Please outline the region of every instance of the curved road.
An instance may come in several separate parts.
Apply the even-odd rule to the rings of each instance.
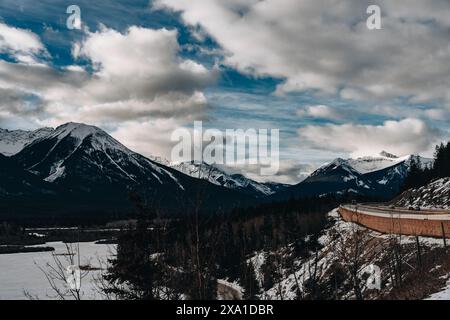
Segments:
[[[382,233],[410,235],[418,236],[441,237],[446,237],[450,236],[450,210],[409,210],[405,208],[397,208],[389,206],[367,205],[343,205],[339,207],[339,213],[345,221],[357,223],[368,228]]]
[[[360,205],[342,205],[341,207],[350,211],[367,215],[374,216],[389,218],[405,219],[424,220],[450,220],[450,210],[436,210],[422,209],[419,211],[396,207],[368,205]]]

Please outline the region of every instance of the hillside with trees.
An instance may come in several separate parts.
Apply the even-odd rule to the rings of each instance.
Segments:
[[[403,191],[408,189],[420,187],[425,185],[430,181],[446,177],[450,177],[450,142],[446,143],[447,144],[442,143],[435,148],[433,165],[429,167],[421,164],[419,158],[412,158],[411,163],[410,170],[403,186]]]

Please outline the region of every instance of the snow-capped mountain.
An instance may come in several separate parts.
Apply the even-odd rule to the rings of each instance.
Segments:
[[[391,167],[403,161],[409,157],[404,158],[392,157],[374,157],[368,156],[366,157],[362,157],[355,159],[347,159],[348,164],[357,171],[362,174],[368,173],[381,170],[386,168]]]
[[[51,128],[42,128],[34,131],[14,130],[8,130],[0,128],[0,154],[7,156],[11,156],[19,152],[27,145],[36,140],[46,136],[50,134],[54,130]]]
[[[439,209],[450,209],[450,178],[448,177],[433,181],[426,185],[419,188],[413,189],[408,190],[403,193],[396,199],[393,202],[394,205],[404,207],[415,207]]]
[[[45,181],[60,183],[76,173],[76,178],[80,178],[79,174],[85,171],[98,171],[100,177],[94,176],[110,183],[116,181],[134,183],[138,183],[138,179],[144,176],[151,182],[171,184],[178,189],[185,189],[170,172],[127,148],[105,132],[97,127],[74,123],[68,123],[57,128],[51,133],[45,137],[37,140],[26,146],[15,158],[28,170],[43,178]],[[87,180],[93,176],[86,176]],[[89,188],[88,184],[83,188]]]
[[[392,155],[389,157],[383,157],[383,153],[381,153],[381,157],[368,157],[356,159],[357,162],[349,163],[368,179],[376,183],[377,187],[381,186],[381,191],[388,196],[394,195],[400,190],[403,183],[408,174],[411,164],[412,159],[419,161],[422,167],[427,167],[432,165],[433,159],[422,157],[418,155],[408,155],[400,158]],[[361,170],[361,161],[365,162],[365,170]],[[371,162],[377,165],[370,165]],[[371,167],[374,169],[367,169]]]
[[[347,159],[348,164],[357,171],[362,174],[365,174],[373,172],[378,171],[391,167],[395,166],[401,163],[405,163],[409,166],[412,157],[415,157],[416,159],[420,159],[422,166],[427,166],[432,164],[433,160],[431,159],[418,156],[414,155],[409,155],[402,157],[398,157],[392,154],[382,151],[379,156],[375,157],[370,156],[362,157],[355,159]]]
[[[169,162],[159,158],[150,159],[132,151],[99,128],[79,123],[67,123],[55,129],[45,128],[30,132],[0,130],[1,169],[0,176],[0,214],[7,211],[16,212],[26,207],[26,211],[53,212],[124,212],[132,207],[129,198],[130,192],[139,192],[149,204],[161,210],[184,211],[189,206],[194,207],[200,193],[204,207],[220,210],[253,203],[255,199],[282,200],[294,196],[313,196],[331,193],[353,193],[388,198],[397,193],[406,177],[413,156],[400,158],[385,152],[376,157],[364,157],[356,159],[337,159],[320,167],[302,182],[294,186],[256,182],[240,174],[231,174],[220,168],[204,163],[189,162],[171,166]],[[422,165],[430,165],[432,160],[420,158]]]
[[[285,198],[292,196],[312,196],[333,193],[352,193],[377,197],[382,198],[389,198],[395,195],[400,189],[408,173],[411,163],[412,158],[419,159],[422,166],[428,166],[432,164],[432,159],[425,158],[414,155],[406,156],[400,158],[392,154],[383,151],[378,157],[363,157],[355,159],[344,159],[338,158],[329,163],[325,164],[312,173],[309,177],[300,183],[287,189],[274,197]]]
[[[371,182],[366,181],[362,176],[360,172],[355,169],[348,160],[338,158],[330,163],[326,164],[319,168],[315,171],[307,178],[308,182],[318,182],[322,181],[340,183],[346,183],[350,182],[354,183],[356,188],[362,187],[366,189],[370,189]]]
[[[250,199],[241,193],[215,185],[203,180],[195,179],[176,170],[165,166],[130,150],[99,128],[77,123],[67,123],[55,129],[25,145],[21,151],[7,159],[21,169],[21,175],[34,176],[39,183],[57,190],[54,201],[59,203],[69,211],[83,211],[122,212],[133,207],[128,197],[131,191],[137,192],[143,196],[146,202],[160,210],[181,211],[196,205],[197,196],[201,191],[203,207],[223,209],[244,203]],[[0,190],[8,190],[5,180],[0,182]],[[9,180],[20,175],[14,173]]]
[[[260,183],[248,178],[241,174],[230,174],[222,170],[215,166],[202,162],[191,161],[178,164],[172,165],[173,168],[190,176],[195,178],[204,179],[216,185],[222,186],[226,188],[236,190],[259,197],[273,194],[287,185],[272,183]]]

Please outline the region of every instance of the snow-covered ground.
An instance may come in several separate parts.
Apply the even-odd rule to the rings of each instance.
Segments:
[[[438,292],[433,294],[425,300],[450,300],[450,278],[447,282],[446,287],[442,290]]]
[[[395,205],[400,206],[408,207],[409,206],[420,206],[421,208],[438,209],[450,209],[450,178],[443,178],[431,182],[424,186],[416,189],[412,189],[405,192],[396,201]]]
[[[244,290],[237,281],[231,282],[227,280],[223,279],[219,279],[217,280],[218,288],[218,300],[242,300],[244,294]]]
[[[280,293],[284,300],[292,300],[296,298],[297,294],[297,284],[300,286],[311,277],[311,267],[314,263],[315,257],[313,256],[306,260],[298,259],[295,263],[297,271],[294,273],[286,274],[284,279],[278,284],[261,295],[263,299],[280,299]],[[319,238],[319,241],[323,247],[318,253],[318,267],[321,273],[325,273],[330,265],[333,259],[335,259],[333,252],[330,248],[333,241],[332,233],[337,232],[344,233],[355,227],[360,228],[356,224],[344,222],[335,208],[328,215],[329,219],[333,222],[333,226],[323,232],[325,233]]]
[[[41,299],[50,299],[49,295],[54,295],[47,280],[39,267],[45,268],[46,264],[53,263],[52,252],[35,252],[33,253],[28,253],[6,254],[0,255],[0,300],[14,300],[27,299],[24,293],[26,291],[33,296],[36,296]],[[107,257],[114,253],[115,249],[114,245],[107,245],[91,243],[80,243],[80,252],[81,264],[89,264],[94,267],[99,267],[101,261],[105,262]],[[98,275],[100,271],[91,271],[86,278],[82,280],[81,288],[83,295],[83,299],[101,299],[93,280]],[[61,242],[52,242],[44,245],[54,247],[56,254],[62,254],[66,252],[65,244]]]
[[[338,235],[346,239],[357,230],[366,229],[363,227],[343,220],[335,208],[327,215],[332,223],[329,228],[325,229],[322,235],[318,240],[322,247],[318,252],[317,266],[319,271],[319,276],[324,276],[324,279],[329,276],[328,271],[332,264],[340,258],[336,254],[335,246],[336,236]],[[284,300],[296,299],[298,291],[296,287],[301,286],[311,277],[310,271],[314,269],[314,264],[315,256],[313,255],[307,259],[296,258],[294,262],[295,268],[295,273],[288,269],[284,270],[281,282],[276,284],[270,289],[261,294],[261,299],[280,299],[281,295]],[[257,278],[261,284],[263,277],[260,266],[264,263],[266,252],[257,252],[252,256],[250,260],[253,264]],[[372,245],[386,243],[392,235],[383,234],[375,231],[369,231],[367,239],[374,239],[366,242]],[[423,237],[419,237],[421,245],[431,248],[443,247],[442,239]],[[450,278],[446,287],[440,291],[430,296],[429,299],[450,299]],[[416,238],[411,236],[399,236],[397,239],[401,245],[416,244]],[[353,294],[350,290],[348,293],[343,295],[340,299],[354,299]],[[375,258],[381,259],[384,254],[382,250]],[[387,288],[384,293],[388,293],[390,289]],[[367,252],[371,251],[370,247]],[[439,266],[434,267],[439,269]],[[445,277],[444,280],[449,277]]]

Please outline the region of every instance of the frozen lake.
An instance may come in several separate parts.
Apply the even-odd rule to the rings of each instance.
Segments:
[[[45,268],[47,263],[55,264],[52,256],[52,252],[36,252],[30,253],[4,254],[0,255],[0,300],[23,299],[27,299],[24,293],[25,290],[31,295],[36,296],[40,299],[50,299],[54,296],[49,283],[44,274],[39,268],[39,266]],[[100,265],[105,263],[107,258],[114,254],[115,250],[115,245],[109,245],[90,243],[79,243],[81,265],[85,265],[89,264],[93,267],[100,267]],[[101,297],[94,283],[93,279],[99,276],[100,271],[91,271],[81,282],[82,299],[100,299]],[[61,242],[50,242],[44,245],[55,247],[55,254],[63,254],[67,252],[65,244]],[[67,265],[65,257],[61,256],[59,259]]]

